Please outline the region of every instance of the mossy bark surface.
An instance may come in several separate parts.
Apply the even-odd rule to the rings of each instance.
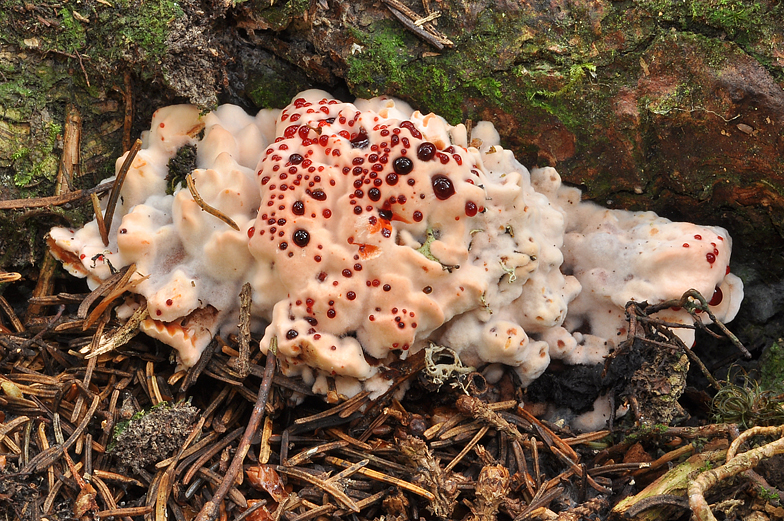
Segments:
[[[784,222],[784,7],[777,1],[704,0],[668,1],[557,0],[552,2],[433,0],[428,5],[440,14],[436,26],[455,46],[438,51],[403,26],[382,2],[318,0],[220,2],[119,0],[70,2],[6,0],[0,15],[0,71],[4,76],[0,92],[0,173],[3,177],[3,199],[50,194],[60,146],[58,138],[67,101],[75,104],[83,114],[82,163],[76,185],[89,184],[113,171],[113,158],[121,154],[124,111],[129,99],[134,100],[133,135],[143,129],[154,107],[183,100],[207,107],[229,100],[250,109],[284,105],[299,89],[323,87],[342,97],[395,95],[423,111],[435,111],[451,122],[493,120],[505,143],[526,166],[555,165],[566,181],[583,186],[586,197],[614,207],[655,210],[669,217],[726,226],[736,240],[735,258],[755,261],[774,274],[784,273],[784,260],[780,254]],[[41,250],[10,251],[6,243],[1,260],[5,267],[33,261]],[[410,9],[425,16],[423,3],[408,1]],[[1,221],[18,224],[19,215],[5,213]]]

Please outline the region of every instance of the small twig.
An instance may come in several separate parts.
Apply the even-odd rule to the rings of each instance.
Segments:
[[[348,446],[348,442],[342,440],[315,446],[305,450],[288,459],[285,464],[287,466],[296,466],[308,460],[318,454],[322,454],[338,448],[342,448]]]
[[[237,231],[240,230],[239,226],[232,219],[221,212],[204,201],[197,191],[192,175],[190,173],[186,175],[186,180],[188,188],[196,204],[204,211],[209,214],[214,216],[227,224]]]
[[[403,480],[382,473],[373,469],[365,468],[361,468],[357,473],[378,481],[394,485],[413,493],[426,498],[431,501],[435,501],[435,496],[430,492],[418,486]],[[354,465],[351,462],[331,456],[325,456],[325,462],[333,465],[347,467]]]
[[[60,319],[65,309],[65,305],[61,304],[58,309],[55,315],[47,322],[46,326],[33,337],[29,339],[22,343],[19,347],[21,349],[25,349],[27,348],[42,338],[44,334],[50,331]]]
[[[99,397],[95,396],[91,405],[80,423],[68,439],[64,443],[53,446],[46,450],[40,452],[33,458],[28,463],[21,471],[21,474],[28,474],[34,472],[38,472],[46,468],[59,458],[63,452],[68,450],[78,439],[87,427],[99,405],[100,401]],[[57,434],[57,429],[54,433]]]
[[[738,349],[742,352],[745,358],[750,359],[752,355],[732,332],[720,321],[715,316],[710,309],[707,300],[695,289],[690,289],[684,293],[680,299],[674,299],[658,304],[652,306],[648,306],[645,310],[646,314],[651,314],[666,308],[675,307],[681,307],[691,314],[695,319],[697,323],[703,324],[695,314],[696,310],[701,310],[708,314],[709,318],[713,321]]]
[[[419,37],[432,45],[441,51],[446,47],[451,47],[455,44],[430,24],[432,20],[424,19],[403,4],[397,0],[382,0],[393,15],[408,29]],[[417,23],[420,19],[425,20],[420,24],[424,25],[424,29]]]
[[[720,467],[708,470],[702,473],[688,485],[688,494],[689,502],[695,521],[712,521],[716,520],[704,496],[706,491],[721,481],[736,475],[754,467],[762,460],[784,452],[784,437],[775,441],[736,456]],[[784,427],[778,427],[780,432]]]
[[[444,470],[448,472],[452,470],[462,459],[481,439],[486,434],[489,429],[489,425],[486,425],[481,428],[473,438],[469,441],[455,458],[446,466]]]
[[[73,190],[73,181],[75,174],[75,167],[78,168],[80,161],[80,149],[82,118],[76,106],[69,102],[66,107],[65,127],[63,133],[63,151],[59,165],[55,188],[55,194],[67,192]]]
[[[25,327],[19,319],[12,307],[4,297],[0,295],[0,307],[6,314],[9,318],[13,326],[17,333],[21,333],[25,331]],[[18,278],[12,280],[17,280],[22,277],[17,273],[12,273],[10,274],[2,274],[5,275],[17,275]]]
[[[204,505],[194,521],[214,521],[218,515],[219,506],[234,483],[236,477],[241,469],[245,457],[250,447],[251,441],[259,426],[263,417],[275,370],[275,364],[277,348],[277,340],[273,338],[267,357],[264,375],[248,425],[240,441],[231,464],[224,476],[223,480],[211,499]]]
[[[134,160],[142,145],[141,139],[137,139],[129,151],[114,181],[105,212],[104,217],[105,225],[107,232],[111,232],[112,223],[116,207],[125,178]]]
[[[746,430],[733,440],[727,452],[726,459],[726,463],[728,463],[734,458],[735,458],[740,447],[744,443],[750,438],[754,436],[758,436],[781,435],[784,431],[784,426],[772,426],[768,427],[760,426],[755,426]]]
[[[146,303],[145,303],[137,309],[124,325],[117,330],[111,338],[102,338],[97,349],[87,354],[86,358],[92,358],[111,351],[123,345],[132,339],[139,331],[139,326],[142,321],[146,319],[149,315]]]
[[[93,193],[90,196],[96,220],[99,230],[100,235],[104,246],[109,246],[109,240],[108,233],[101,208],[100,207],[100,203],[97,194]]]
[[[240,319],[238,341],[239,339],[239,353],[238,357],[234,359],[233,367],[240,379],[245,379],[250,372],[249,362],[250,356],[250,339],[251,335],[250,328],[251,307],[252,299],[252,291],[250,283],[246,282],[243,286],[240,295]]]
[[[24,199],[0,200],[0,210],[18,210],[58,206],[76,202],[89,197],[93,193],[102,193],[112,189],[114,182],[106,182],[89,189],[74,191],[47,197]]]
[[[436,12],[432,12],[423,18],[420,18],[415,21],[414,20],[414,24],[418,26],[422,26],[424,24],[432,21],[435,20],[441,16],[441,12],[439,11],[434,11]]]
[[[506,433],[512,440],[523,441],[523,436],[515,426],[507,421],[500,415],[489,408],[487,404],[483,402],[479,399],[471,396],[461,395],[457,400],[456,405],[458,410],[464,414],[475,418],[491,425],[500,431]]]
[[[319,488],[331,495],[345,507],[354,512],[359,512],[359,509],[354,501],[344,492],[337,487],[334,483],[329,480],[323,480],[314,475],[299,468],[295,468],[286,466],[278,466],[277,471],[298,478]],[[356,473],[359,469],[354,468],[356,464],[352,464],[350,468]],[[367,464],[368,459],[363,462]]]
[[[112,509],[100,511],[94,514],[94,518],[121,517],[142,516],[150,513],[154,510],[154,506],[141,506],[139,507],[129,507]]]
[[[125,106],[124,110],[123,129],[123,139],[122,141],[123,151],[129,150],[131,146],[131,132],[133,120],[133,106],[132,83],[131,73],[129,68],[126,68],[124,75],[124,88],[121,92],[123,96]]]

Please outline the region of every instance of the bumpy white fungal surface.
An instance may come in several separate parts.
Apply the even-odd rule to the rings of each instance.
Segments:
[[[142,325],[144,332],[176,348],[182,364],[193,365],[214,334],[236,330],[240,286],[249,281],[253,290],[252,312],[258,332],[265,327],[260,349],[266,351],[275,336],[284,372],[301,375],[324,393],[329,375],[344,394],[384,389],[381,368],[434,340],[456,350],[465,364],[501,363],[515,367],[525,386],[547,369],[551,355],[571,363],[596,363],[625,335],[624,306],[628,300],[656,302],[678,297],[692,286],[709,297],[717,318],[731,320],[743,296],[740,281],[729,272],[730,239],[725,229],[670,222],[653,214],[608,210],[580,201],[579,191],[564,187],[554,169],[527,170],[499,145],[498,135],[490,123],[476,125],[470,144],[464,125],[451,126],[438,116],[414,111],[405,103],[385,98],[343,103],[320,91],[304,91],[285,110],[262,110],[255,118],[228,104],[204,116],[188,105],[159,109],[124,183],[106,247],[101,241],[95,220],[79,230],[55,228],[50,232],[50,248],[69,271],[96,286],[118,268],[136,263],[134,291],[146,299],[150,316]],[[199,207],[186,187],[166,196],[167,164],[181,146],[197,145],[197,168],[192,175],[201,198],[239,225],[239,232]],[[689,323],[686,312],[668,311],[666,319]]]

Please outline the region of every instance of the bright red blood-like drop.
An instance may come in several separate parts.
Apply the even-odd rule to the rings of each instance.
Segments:
[[[467,201],[465,205],[465,212],[467,216],[472,217],[476,215],[478,209],[476,204],[475,203],[471,201]]]
[[[712,264],[716,261],[716,255],[713,253],[710,252],[706,254],[706,258],[709,263]]]
[[[411,136],[415,138],[420,139],[422,138],[422,134],[419,131],[414,125],[411,121],[403,121],[400,125],[401,128],[405,128],[408,129],[411,134]]]

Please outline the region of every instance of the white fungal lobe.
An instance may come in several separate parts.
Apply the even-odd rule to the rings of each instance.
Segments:
[[[254,328],[265,331],[260,347],[265,351],[276,336],[284,372],[301,375],[323,391],[323,377],[333,375],[345,391],[382,390],[379,369],[434,340],[455,350],[467,366],[498,362],[516,367],[525,386],[542,373],[553,355],[572,363],[600,361],[623,331],[623,305],[629,300],[664,301],[694,287],[707,296],[722,320],[732,319],[743,294],[739,280],[728,272],[731,240],[724,229],[671,222],[651,214],[607,210],[580,201],[579,192],[562,186],[555,169],[527,170],[503,148],[492,124],[480,123],[473,130],[471,147],[464,125],[452,126],[435,114],[423,115],[399,101],[386,98],[343,103],[320,91],[306,91],[283,110],[262,110],[255,118],[228,104],[202,117],[193,106],[176,106],[158,110],[125,182],[110,232],[110,245],[103,246],[95,220],[79,230],[53,228],[49,240],[52,251],[77,276],[86,276],[93,288],[112,274],[110,269],[137,263],[135,278],[147,277],[133,290],[146,299],[150,317],[142,326],[146,333],[176,348],[183,365],[193,365],[213,335],[236,329],[239,287],[245,282],[252,284]],[[197,145],[197,167],[191,174],[202,201],[238,224],[239,232],[202,209],[185,186],[166,196],[167,164],[181,146]],[[667,319],[686,321],[691,318],[676,310]],[[129,315],[133,302],[119,312]]]

